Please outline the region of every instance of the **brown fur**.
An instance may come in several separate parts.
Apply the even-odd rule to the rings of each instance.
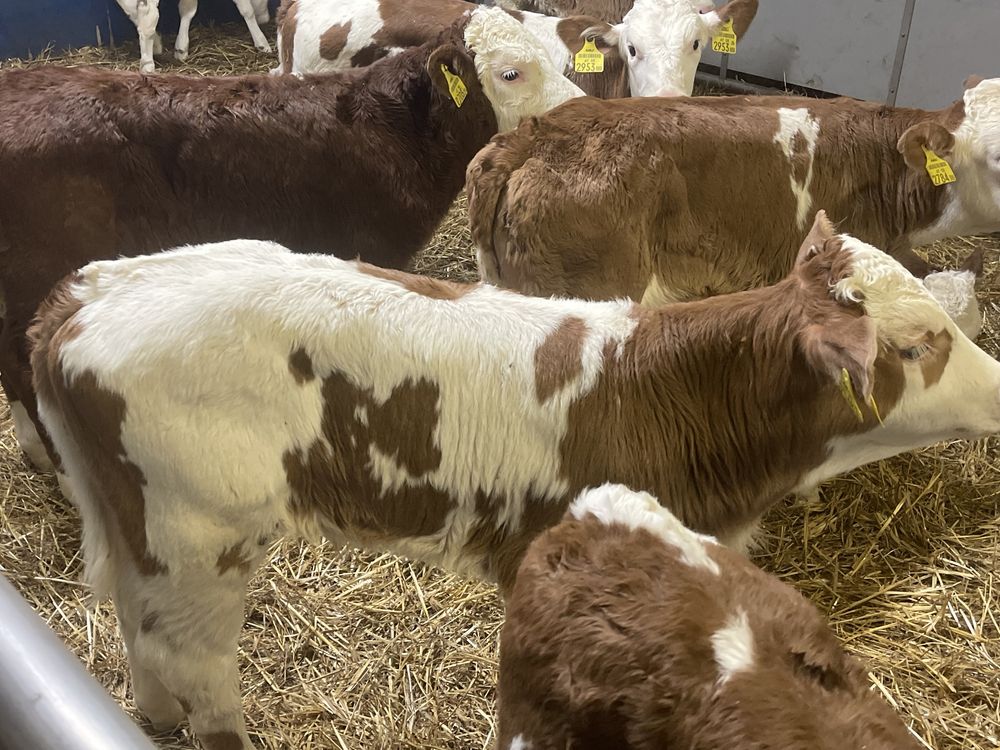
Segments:
[[[293,377],[298,384],[303,384],[314,380],[315,376],[311,359],[304,348],[299,347],[289,355],[288,368]]]
[[[587,95],[607,99],[629,97],[631,93],[626,60],[621,56],[615,40],[607,35],[612,29],[611,25],[592,15],[576,15],[562,19],[557,26],[557,32],[565,45],[574,55],[582,49],[588,37],[592,37],[598,50],[604,55],[604,71],[599,74],[577,73],[572,67],[565,72],[566,77],[580,87]],[[583,33],[592,29],[590,34]]]
[[[790,166],[774,137],[778,127],[778,107],[808,108],[820,124],[811,189],[813,210],[824,207],[844,232],[903,256],[913,256],[906,238],[938,218],[946,192],[934,187],[924,172],[922,153],[918,170],[909,168],[897,149],[898,140],[910,147],[929,132],[957,123],[962,108],[957,105],[938,112],[896,108],[844,99],[819,100],[785,97],[700,97],[685,99],[574,100],[495,139],[469,165],[467,184],[472,232],[489,281],[527,293],[605,299],[626,295],[638,300],[655,274],[677,299],[692,299],[772,283],[787,274],[803,231],[796,223],[796,203],[789,184],[789,172],[802,179],[808,166],[800,145]],[[719,185],[741,196],[739,201],[719,200]]]
[[[323,437],[304,451],[297,449],[286,454],[283,459],[292,493],[292,512],[301,517],[319,517],[372,541],[429,535],[439,530],[454,504],[448,493],[426,486],[403,486],[395,490],[383,490],[368,470],[370,444],[414,477],[420,477],[440,466],[441,454],[434,441],[434,432],[437,422],[438,387],[424,380],[408,381],[394,389],[388,400],[381,404],[375,402],[370,391],[359,389],[343,374],[335,371],[324,378],[322,390],[324,402]],[[365,409],[365,416],[359,417],[359,409]]]
[[[223,550],[219,555],[216,563],[217,571],[220,576],[224,574],[229,570],[235,568],[244,574],[249,574],[252,564],[250,555],[244,553],[243,548],[245,542],[241,541]]]
[[[320,37],[319,44],[319,53],[322,58],[329,60],[336,60],[346,45],[352,22],[348,21],[345,25],[333,25],[326,30]]]
[[[538,401],[542,404],[582,373],[581,352],[588,330],[584,320],[574,317],[568,317],[549,335],[535,353],[535,388]]]
[[[939,382],[949,359],[953,338],[947,330],[943,330],[936,334],[928,332],[925,338],[932,351],[921,362],[921,368],[924,386],[928,388]]]
[[[461,298],[477,288],[477,284],[460,283],[407,273],[390,269],[385,269],[367,264],[359,264],[359,270],[371,276],[394,282],[411,292],[437,300],[453,301]]]
[[[606,526],[591,516],[579,521],[569,516],[560,524],[544,533],[529,548],[508,598],[500,652],[498,749],[506,750],[517,735],[533,750],[580,748],[719,750],[757,750],[764,747],[796,750],[916,750],[917,744],[885,702],[870,690],[865,668],[845,652],[816,609],[792,588],[756,568],[743,557],[715,544],[707,551],[720,568],[720,575],[683,563],[677,549],[643,529],[631,531],[621,525]],[[746,612],[754,641],[754,664],[719,685],[711,638],[739,608]]]
[[[516,7],[521,10],[536,12],[563,17],[578,15],[594,16],[612,24],[620,23],[634,4],[634,0],[501,0],[499,5]],[[734,23],[734,31],[741,39],[757,12],[758,0],[732,0],[723,6],[716,9],[723,20],[732,18]]]
[[[151,252],[178,245],[243,237],[275,240],[295,250],[320,251],[400,267],[425,243],[462,186],[465,165],[496,129],[496,119],[463,46],[414,48],[369,68],[300,79],[290,76],[199,77],[162,74],[154,77],[92,69],[44,68],[0,71],[0,233],[0,294],[7,304],[0,344],[0,367],[9,399],[22,401],[32,419],[36,418],[24,332],[39,303],[60,278],[91,260]],[[444,63],[461,76],[470,93],[461,108],[454,107],[439,67]]]
[[[238,734],[231,731],[216,732],[204,734],[199,737],[205,749],[206,750],[243,750],[244,746]]]

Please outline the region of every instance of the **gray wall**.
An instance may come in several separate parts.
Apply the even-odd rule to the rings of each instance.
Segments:
[[[988,77],[1000,76],[1000,0],[760,0],[758,15],[733,56],[728,61],[729,70],[864,99],[884,101],[890,97],[893,71],[898,49],[902,52],[896,103],[904,106],[941,107],[961,96],[963,79],[972,72]],[[722,55],[707,53],[702,62],[717,66]],[[901,34],[905,34],[905,49],[900,46]],[[912,6],[912,19],[906,12],[908,4]]]

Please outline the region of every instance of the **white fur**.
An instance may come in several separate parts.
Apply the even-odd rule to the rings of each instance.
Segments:
[[[796,201],[796,222],[799,230],[805,230],[811,219],[812,197],[810,189],[813,176],[814,156],[820,127],[818,121],[814,119],[806,108],[779,108],[777,112],[779,119],[779,128],[774,138],[790,164],[794,154],[793,147],[796,133],[805,141],[809,160],[808,168],[804,181],[800,184],[796,179],[794,171],[790,170],[789,179],[792,193]]]
[[[991,233],[1000,230],[1000,77],[985,80],[964,93],[965,117],[954,133],[955,143],[953,152],[948,158],[957,179],[955,183],[939,188],[948,192],[942,215],[932,225],[914,234],[911,239],[914,244],[926,244],[948,236]]]
[[[509,750],[531,750],[532,746],[531,743],[524,739],[523,735],[519,734],[513,738],[509,746]]]
[[[62,349],[66,372],[98,371],[105,386],[128,397],[128,417],[123,428],[123,444],[146,478],[146,514],[151,552],[164,561],[203,559],[256,530],[293,523],[286,515],[287,488],[281,457],[285,451],[321,440],[322,376],[337,369],[382,402],[406,380],[424,378],[440,387],[436,441],[442,454],[440,467],[416,480],[386,457],[373,454],[372,473],[384,487],[420,482],[447,489],[462,500],[441,532],[426,538],[394,542],[394,550],[475,575],[479,561],[462,559],[461,550],[476,519],[474,496],[478,488],[509,501],[497,523],[517,526],[528,493],[554,498],[566,492],[558,452],[559,436],[566,432],[569,403],[593,386],[602,368],[605,343],[620,345],[636,326],[627,304],[521,298],[485,285],[447,305],[357,271],[354,264],[322,256],[293,255],[268,242],[236,241],[140,258],[89,264],[73,293],[86,305],[78,316],[84,330]],[[534,394],[534,351],[569,314],[583,318],[593,332],[582,347],[583,373],[541,405]],[[172,529],[199,515],[206,498],[228,498],[224,515],[233,526],[204,525],[190,548],[178,549]],[[289,390],[286,356],[300,343],[309,350],[318,379]],[[231,397],[235,383],[261,397],[256,404]],[[209,470],[209,466],[242,466],[232,477]],[[189,371],[184,386],[164,374]],[[184,465],[188,483],[178,487],[177,466]],[[317,536],[320,528],[301,528],[307,536]],[[162,304],[148,304],[170,288]],[[323,528],[323,532],[338,538],[338,529]],[[103,342],[118,341],[111,351]]]
[[[156,70],[152,54],[160,52],[162,46],[156,28],[159,16],[158,9],[159,0],[116,0],[136,27],[140,44],[140,70],[144,73],[151,73]],[[243,17],[257,49],[264,52],[272,52],[269,43],[259,27],[259,23],[267,23],[269,19],[267,0],[233,0]],[[187,58],[189,43],[189,29],[190,23],[197,10],[198,0],[179,0],[180,22],[175,45],[175,57],[182,61]]]
[[[576,518],[581,520],[591,515],[605,525],[620,524],[631,530],[642,528],[648,531],[679,551],[681,559],[685,564],[706,569],[716,575],[720,572],[717,564],[706,551],[706,544],[716,544],[713,537],[696,533],[686,527],[651,495],[645,492],[636,492],[623,485],[608,483],[598,487],[584,490],[571,505],[570,512]]]
[[[49,456],[33,422],[20,401],[13,400],[9,403],[14,429],[15,437],[19,446],[33,466],[42,473],[53,473],[55,468]]]
[[[615,27],[619,34],[619,52],[627,64],[631,95],[636,96],[659,96],[692,95],[695,74],[703,52],[715,31],[723,24],[716,11],[700,13],[697,5],[688,0],[636,0],[632,8]],[[633,57],[629,51],[630,44],[638,53]],[[698,41],[698,49],[694,49],[694,42]]]
[[[922,280],[924,285],[949,316],[969,339],[975,340],[982,330],[983,318],[979,308],[975,292],[976,277],[972,271],[961,271],[949,270],[930,274]]]
[[[754,662],[754,642],[753,633],[750,627],[746,611],[738,607],[736,611],[727,621],[726,625],[711,636],[711,641],[715,660],[720,672],[719,679],[720,684],[727,682],[734,674],[752,669]]]
[[[469,49],[475,53],[475,66],[485,93],[492,103],[501,132],[514,128],[523,118],[540,114],[569,99],[584,95],[583,91],[564,76],[551,61],[545,48],[535,36],[508,14],[498,8],[476,8],[465,30],[465,39]],[[509,71],[517,71],[517,79],[507,82],[502,76]]]

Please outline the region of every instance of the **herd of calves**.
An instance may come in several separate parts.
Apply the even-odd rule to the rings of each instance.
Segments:
[[[1000,364],[973,343],[982,325],[973,288],[983,260],[977,252],[960,269],[932,269],[911,248],[948,236],[1000,231],[1000,79],[968,78],[960,97],[940,111],[894,108],[855,100],[788,97],[690,97],[694,67],[713,35],[746,32],[757,0],[736,0],[718,9],[694,0],[555,0],[508,12],[452,0],[286,0],[280,12],[276,75],[209,78],[52,67],[0,71],[0,374],[21,447],[38,470],[52,472],[82,516],[85,577],[96,596],[112,596],[126,644],[136,704],[158,729],[187,720],[208,750],[251,749],[242,711],[236,657],[247,581],[276,538],[299,535],[382,549],[498,583],[506,601],[498,693],[500,750],[918,748],[914,735],[877,695],[811,604],[743,557],[761,515],[788,494],[813,495],[823,482],[860,465],[941,441],[1000,433]],[[460,284],[403,273],[464,185],[482,284]],[[139,26],[144,70],[153,70],[156,0],[122,1]],[[267,8],[236,0],[260,48]],[[186,55],[193,1],[183,0],[178,56]]]

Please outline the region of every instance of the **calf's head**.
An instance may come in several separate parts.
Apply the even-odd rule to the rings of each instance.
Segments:
[[[948,196],[942,219],[950,225],[952,233],[976,233],[1000,230],[1000,78],[984,79],[971,75],[966,81],[964,96],[950,107],[907,129],[898,140],[897,147],[908,167],[922,179],[930,179],[925,173],[925,148],[948,160],[958,181],[942,188]]]
[[[632,96],[657,96],[690,95],[693,90],[695,73],[703,52],[712,37],[726,21],[732,20],[735,33],[741,38],[757,12],[758,0],[734,0],[717,9],[710,3],[697,3],[690,0],[636,0],[632,8],[613,30],[621,56],[627,62],[630,88]]]
[[[483,90],[493,106],[500,132],[516,127],[522,118],[539,115],[570,98],[582,96],[584,92],[564,76],[553,64],[541,42],[520,23],[499,8],[477,8],[472,13],[465,30],[465,43],[475,55],[475,65]]]
[[[810,367],[832,380],[829,392],[835,420],[847,419],[827,444],[829,454],[806,485],[874,460],[947,439],[976,438],[1000,432],[1000,364],[974,344],[955,324],[923,284],[888,255],[848,235],[837,235],[821,210],[800,252],[792,275],[817,302],[799,336],[799,347]],[[857,423],[847,429],[851,412]]]

